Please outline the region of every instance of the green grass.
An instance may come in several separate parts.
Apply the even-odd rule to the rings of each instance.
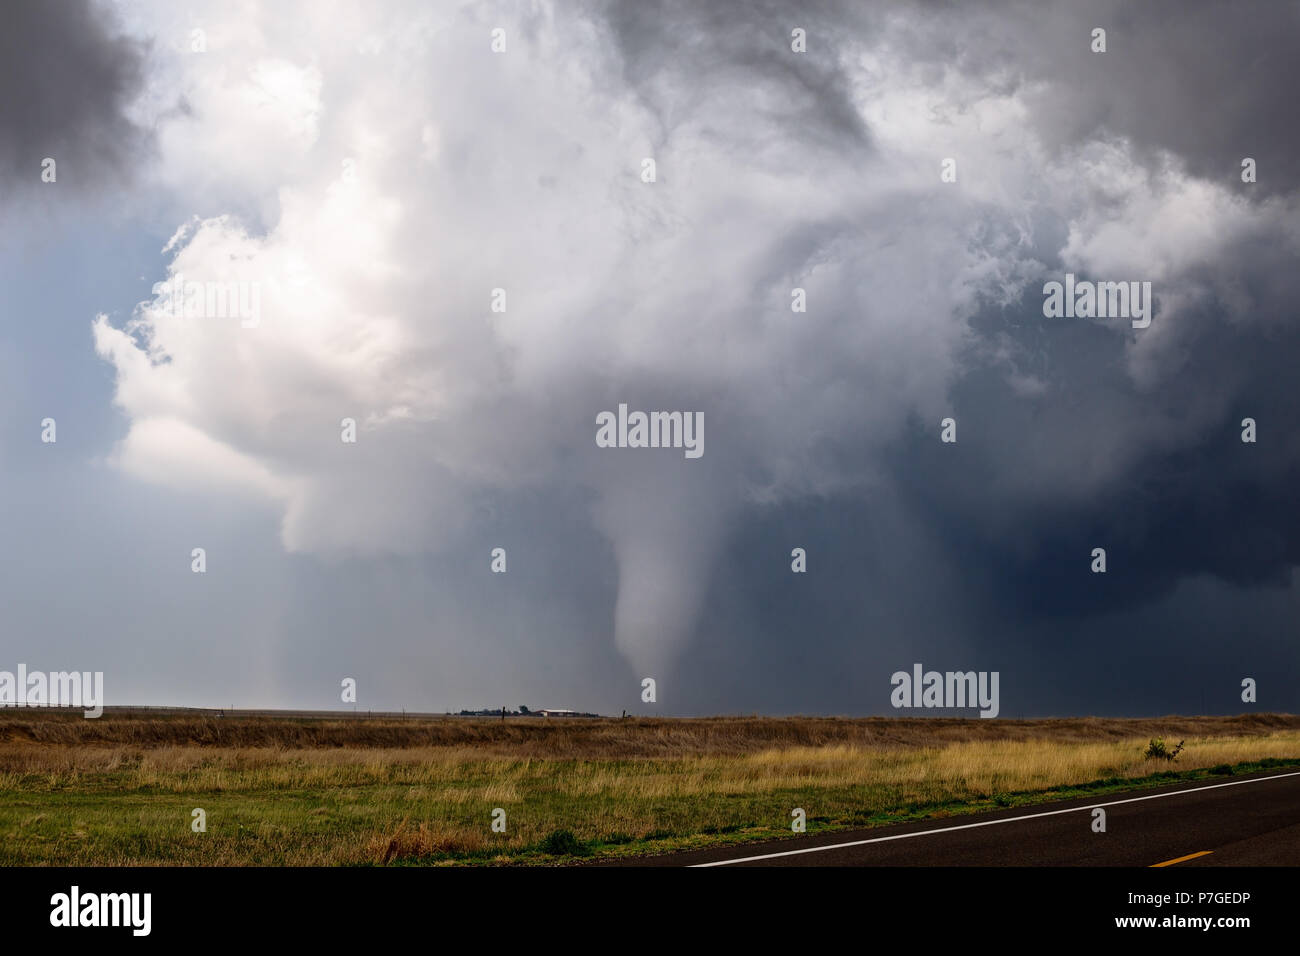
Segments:
[[[50,779],[28,774],[0,793],[0,865],[205,864],[299,865],[304,864],[415,865],[516,863],[541,865],[605,857],[624,857],[788,837],[791,807],[807,809],[809,833],[858,828],[1088,796],[1299,765],[1300,759],[1274,758],[1180,771],[1168,770],[1139,778],[1110,776],[1075,785],[981,793],[957,783],[935,790],[932,799],[910,797],[903,786],[786,787],[759,791],[666,796],[649,801],[630,815],[625,792],[595,789],[575,802],[571,787],[554,785],[554,762],[534,761],[524,800],[500,802],[507,809],[509,834],[490,833],[490,807],[480,800],[449,800],[443,788],[380,781],[308,788],[202,789],[180,774],[170,787],[156,784],[137,785],[138,771],[131,769]],[[608,762],[607,773],[663,773],[657,762]],[[207,810],[207,833],[191,832],[191,810],[197,806]],[[630,817],[655,823],[634,834],[625,822]],[[468,789],[493,783],[487,776],[457,782]]]

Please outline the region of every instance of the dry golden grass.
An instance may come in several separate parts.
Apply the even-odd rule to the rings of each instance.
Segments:
[[[130,752],[167,748],[352,748],[386,750],[426,747],[466,747],[480,753],[559,759],[619,758],[755,752],[770,748],[848,744],[877,748],[931,746],[968,741],[1049,739],[1070,742],[1158,736],[1188,737],[1232,734],[1245,735],[1300,729],[1300,716],[1265,714],[1230,717],[1093,718],[998,720],[943,718],[891,718],[755,717],[584,719],[415,717],[407,718],[240,716],[218,718],[208,713],[163,715],[150,711],[106,711],[102,718],[87,721],[77,712],[0,709],[0,750],[23,742],[58,747],[125,747]]]

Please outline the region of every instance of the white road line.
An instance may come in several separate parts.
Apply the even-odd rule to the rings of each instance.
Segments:
[[[741,858],[694,864],[692,868],[715,867],[782,857],[827,851],[869,844],[927,836],[935,834],[1022,821],[1061,814],[1088,811],[1098,807],[1107,807],[1227,787],[1300,776],[1300,771],[1253,778],[1102,803],[1092,803],[1082,806],[998,819],[829,845],[818,846]]]

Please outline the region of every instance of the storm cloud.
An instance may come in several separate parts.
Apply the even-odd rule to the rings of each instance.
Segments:
[[[47,157],[56,160],[58,182],[79,192],[90,186],[119,185],[131,177],[133,163],[143,159],[150,141],[149,133],[129,113],[144,84],[148,44],[144,39],[122,36],[104,7],[86,0],[63,0],[55,3],[17,3],[6,9],[4,30],[0,31],[0,175],[9,187],[41,183],[42,163]]]
[[[1240,709],[1239,678],[1269,674],[1269,710],[1300,706],[1297,659],[1280,638],[1295,607],[1300,521],[1290,499],[1300,468],[1290,371],[1300,359],[1296,137],[1285,103],[1300,49],[1294,4],[1118,4],[664,4],[340,6],[332,22],[204,8],[207,52],[185,49],[179,20],[135,14],[130,45],[154,50],[139,105],[157,129],[159,209],[180,209],[151,282],[250,283],[259,288],[260,320],[183,314],[157,298],[103,303],[91,329],[122,423],[100,449],[126,480],[277,522],[279,555],[258,550],[257,567],[283,567],[280,611],[258,617],[289,704],[323,693],[367,655],[364,687],[388,705],[430,698],[418,675],[437,671],[438,694],[564,694],[550,705],[642,710],[639,679],[655,675],[665,711],[887,712],[890,672],[912,665],[1003,671],[1004,714]],[[619,407],[702,412],[706,453],[596,447],[596,416]],[[1151,282],[1153,322],[1044,317],[1043,284],[1071,273],[1087,280]],[[507,574],[488,569],[494,547],[507,549]],[[1242,158],[1258,160],[1259,182],[1242,181]],[[1106,574],[1089,570],[1096,547],[1107,550]],[[356,444],[339,440],[344,418],[356,421]],[[807,573],[791,571],[793,548],[806,550]],[[1242,443],[1243,418],[1257,422],[1257,442]],[[1093,29],[1106,29],[1107,52],[1091,51]]]

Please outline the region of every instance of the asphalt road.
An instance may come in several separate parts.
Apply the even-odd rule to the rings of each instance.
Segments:
[[[1300,770],[1220,778],[1137,791],[1109,793],[1090,800],[1072,800],[884,827],[622,861],[630,865],[671,866],[1116,866],[1121,867],[1182,866],[1300,866]],[[1093,807],[1105,809],[1106,832],[1093,832]],[[815,805],[804,808],[815,816]]]

